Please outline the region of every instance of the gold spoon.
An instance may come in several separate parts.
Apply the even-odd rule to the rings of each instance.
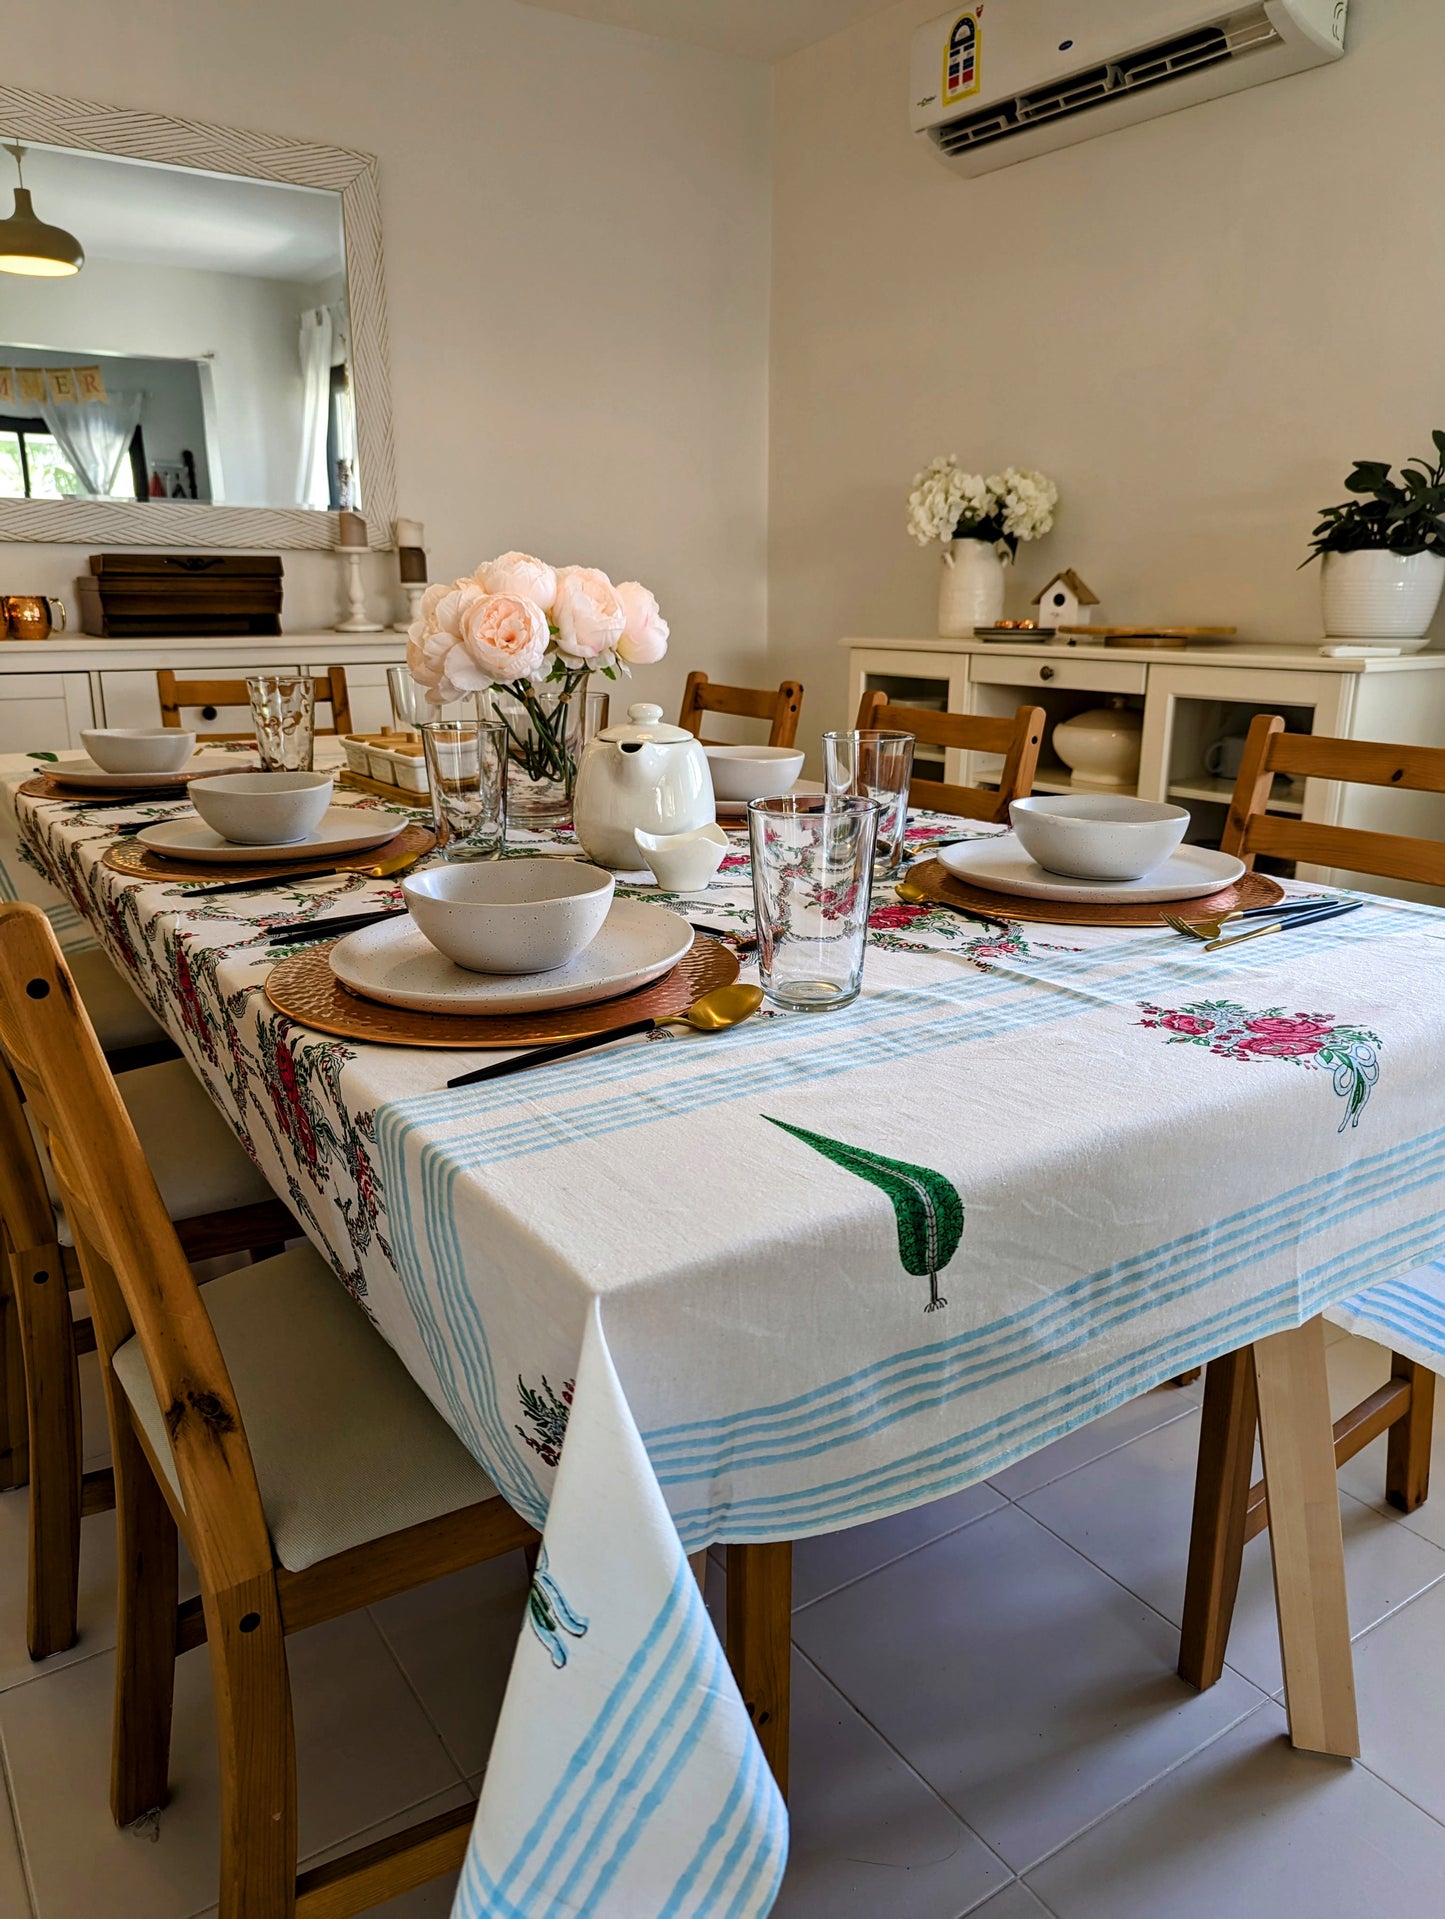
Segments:
[[[449,1089],[501,1078],[597,1048],[624,1038],[652,1033],[664,1025],[686,1025],[704,1033],[724,1031],[745,1021],[762,1005],[764,994],[758,986],[737,982],[703,993],[682,1013],[640,1020],[599,1033],[531,1050],[447,1081]]]
[[[1007,924],[1005,920],[947,901],[934,898],[915,880],[906,877],[896,882],[895,891],[898,897],[906,903],[948,910],[979,923],[1006,929]]]

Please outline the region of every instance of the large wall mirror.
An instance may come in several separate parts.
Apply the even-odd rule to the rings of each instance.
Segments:
[[[376,168],[369,155],[0,87],[0,137],[21,151],[0,150],[0,223],[21,175],[35,219],[60,233],[35,244],[55,258],[16,259],[23,271],[0,271],[0,538],[71,543],[321,548],[335,544],[337,510],[361,512],[374,545],[390,545],[395,501]]]

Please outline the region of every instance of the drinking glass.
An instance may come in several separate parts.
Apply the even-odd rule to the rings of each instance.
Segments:
[[[801,796],[754,800],[748,810],[761,985],[770,1000],[787,1009],[819,1011],[847,1005],[861,989],[876,837],[883,808],[875,799],[849,796]]]
[[[310,771],[313,767],[315,681],[311,677],[264,675],[246,679],[261,764],[266,771]]]
[[[394,725],[398,730],[416,732],[429,722],[447,719],[453,720],[477,713],[476,695],[469,695],[460,701],[440,706],[432,704],[427,700],[427,690],[415,682],[408,667],[404,665],[387,666],[386,675],[390,705]]]
[[[875,799],[881,808],[874,862],[874,875],[879,878],[893,877],[902,869],[915,738],[911,733],[892,730],[826,732],[823,737],[825,782],[827,794]]]
[[[432,811],[440,847],[447,861],[497,859],[504,849],[506,816],[506,729],[498,722],[471,720],[425,722],[420,727],[430,783]]]

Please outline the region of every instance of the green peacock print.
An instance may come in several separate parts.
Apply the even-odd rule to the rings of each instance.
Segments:
[[[813,1148],[833,1164],[864,1179],[881,1189],[891,1200],[897,1219],[900,1258],[906,1273],[929,1279],[930,1297],[925,1312],[935,1312],[949,1303],[938,1291],[938,1274],[955,1255],[962,1238],[966,1214],[958,1192],[945,1176],[933,1169],[890,1158],[764,1115],[767,1121]]]

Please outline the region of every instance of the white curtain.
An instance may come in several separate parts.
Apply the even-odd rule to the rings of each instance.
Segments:
[[[333,337],[332,309],[320,307],[301,313],[299,342],[303,384],[301,449],[297,485],[297,501],[301,506],[326,510],[331,504],[327,452]]]
[[[40,409],[46,424],[90,497],[109,498],[128,451],[142,412],[144,393],[112,392],[108,403],[47,401]]]

